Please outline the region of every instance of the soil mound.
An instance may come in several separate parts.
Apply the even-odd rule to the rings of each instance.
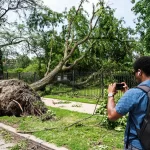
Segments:
[[[13,115],[17,116],[26,115],[41,115],[44,113],[46,113],[47,109],[43,102],[41,100],[40,96],[26,83],[20,80],[14,79],[10,79],[12,80],[1,80],[0,83],[0,116],[9,115],[9,116]]]

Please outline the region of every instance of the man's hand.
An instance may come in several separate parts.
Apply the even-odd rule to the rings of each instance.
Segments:
[[[114,84],[110,84],[108,87],[108,94],[111,93],[114,95],[117,93],[116,87],[116,83],[112,83]]]
[[[124,94],[129,88],[125,82],[121,82],[123,85],[124,83],[123,89],[121,90]]]
[[[108,119],[112,121],[114,121],[122,117],[122,115],[117,112],[115,108],[115,104],[116,106],[114,99],[114,97],[112,96],[108,96],[107,109]],[[108,94],[110,94],[115,95],[117,92],[116,87],[116,83],[112,83],[114,84],[110,84],[108,87]]]

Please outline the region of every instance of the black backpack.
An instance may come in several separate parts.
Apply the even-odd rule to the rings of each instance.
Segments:
[[[140,129],[137,129],[135,125],[135,128],[137,133],[137,137],[141,143],[142,147],[143,145],[144,150],[150,150],[150,87],[144,85],[138,86],[136,87],[142,90],[147,93],[148,97],[148,103],[147,107],[146,114],[142,122]],[[127,146],[129,142],[129,139],[130,127],[128,128],[127,141]],[[129,119],[132,119],[130,116]]]

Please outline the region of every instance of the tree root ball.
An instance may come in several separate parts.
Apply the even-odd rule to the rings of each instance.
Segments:
[[[41,100],[40,96],[26,83],[20,80],[14,79],[10,79],[12,80],[1,80],[0,83],[0,116],[4,116],[5,115],[10,116],[15,115],[13,116],[30,115],[41,115],[45,113],[46,113],[47,109],[43,102]]]

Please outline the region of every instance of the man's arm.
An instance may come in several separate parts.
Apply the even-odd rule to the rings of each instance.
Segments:
[[[108,119],[112,121],[114,121],[122,117],[123,116],[118,113],[117,112],[115,108],[115,106],[114,97],[112,96],[113,97],[108,97],[107,110]]]
[[[108,119],[112,121],[114,121],[122,117],[122,115],[117,112],[115,107],[116,105],[114,100],[114,96],[117,92],[116,87],[116,83],[112,83],[114,84],[110,84],[108,88],[108,98],[107,109]],[[128,89],[128,87],[125,82],[121,82],[124,84],[122,92],[125,93]]]

